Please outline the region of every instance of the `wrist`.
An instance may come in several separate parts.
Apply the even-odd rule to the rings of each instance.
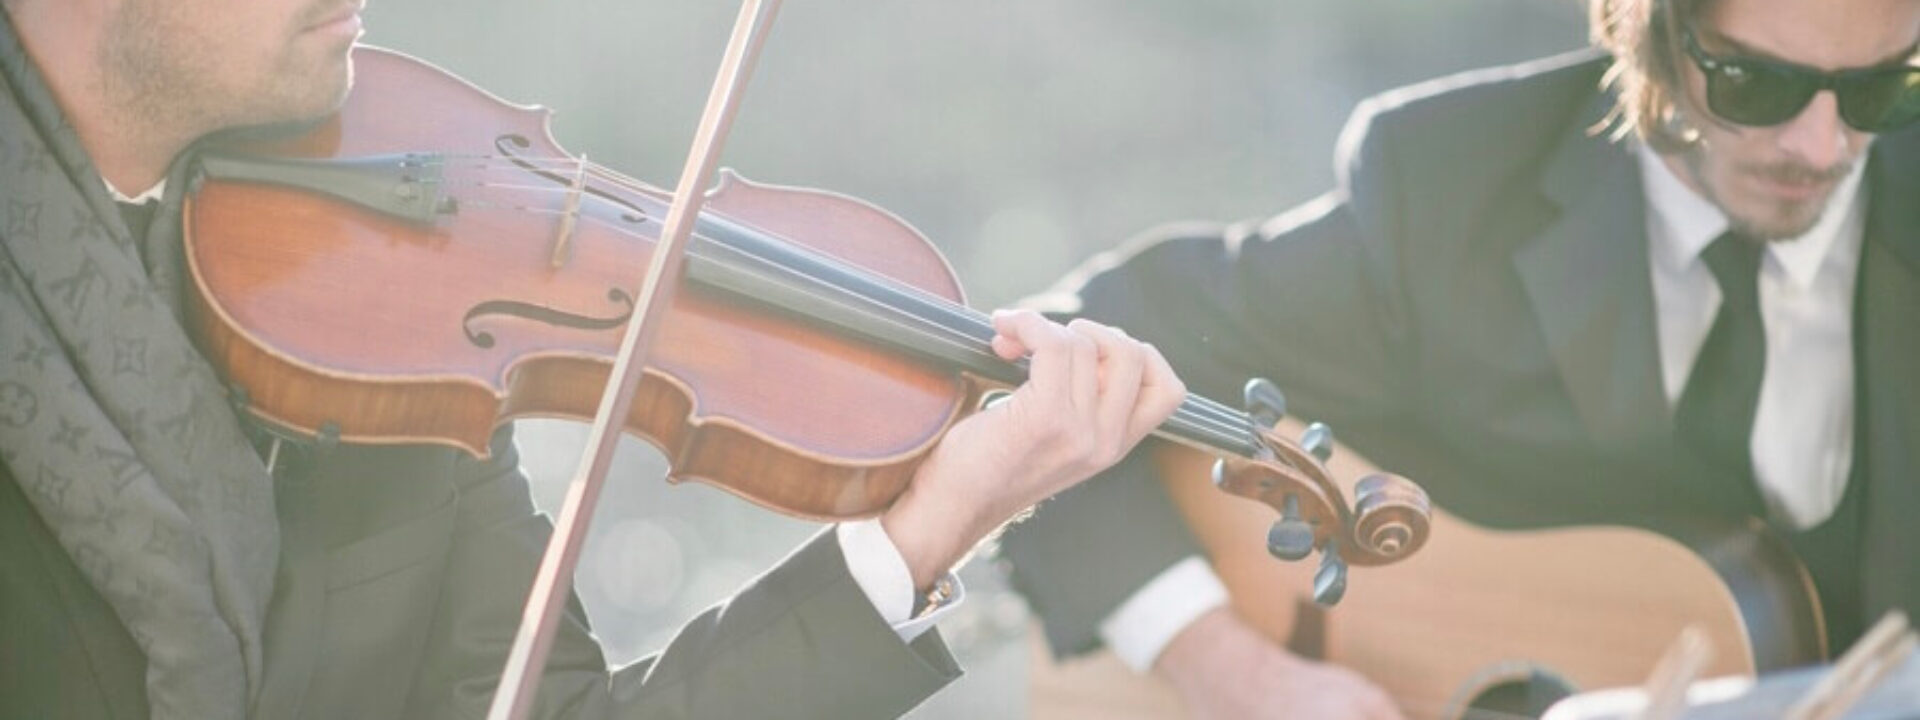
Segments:
[[[1218,625],[1230,621],[1224,608],[1217,608],[1202,614],[1175,633],[1152,663],[1153,672],[1177,686],[1183,685],[1188,675],[1201,671],[1195,668],[1196,662],[1204,659],[1212,645],[1211,638],[1220,632]]]
[[[910,487],[880,518],[881,524],[906,563],[916,595],[926,593],[959,562],[984,533],[973,530],[978,520],[968,516],[966,503],[942,502],[916,485]]]
[[[967,455],[949,455],[952,436],[936,448],[916,470],[910,485],[881,516],[881,523],[907,563],[912,576],[916,593],[923,593],[965,558],[975,545],[1012,514],[1012,510],[1001,512],[997,489],[1006,464],[997,453],[984,452]]]
[[[1241,618],[1228,606],[1220,606],[1202,614],[1173,637],[1153,664],[1154,672],[1178,688],[1206,687],[1221,670],[1250,671],[1257,666],[1265,666],[1265,671],[1285,672],[1302,660],[1274,644]]]
[[[1099,632],[1102,642],[1129,668],[1141,674],[1150,674],[1156,661],[1174,637],[1206,613],[1228,605],[1228,590],[1204,558],[1196,555],[1188,557],[1170,566],[1139,587],[1101,621]]]

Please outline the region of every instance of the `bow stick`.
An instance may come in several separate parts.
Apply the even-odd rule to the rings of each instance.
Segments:
[[[591,517],[643,371],[659,319],[677,292],[686,250],[711,175],[765,37],[781,0],[745,0],[718,72],[662,228],[663,233],[652,254],[648,270],[592,426],[588,446],[573,480],[537,573],[488,716],[490,720],[520,720],[530,708]]]

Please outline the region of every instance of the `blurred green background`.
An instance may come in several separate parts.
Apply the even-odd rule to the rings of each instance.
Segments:
[[[868,200],[907,219],[943,249],[979,308],[1003,305],[1047,286],[1075,263],[1155,224],[1192,219],[1229,221],[1279,212],[1329,189],[1334,138],[1354,104],[1370,94],[1443,74],[1573,49],[1585,38],[1578,0],[970,0],[965,2],[796,0],[783,7],[737,121],[722,163],[755,180],[826,188]],[[565,147],[659,186],[672,188],[739,4],[732,0],[493,0],[374,2],[367,8],[368,41],[428,59],[509,100],[553,108],[555,135]],[[658,453],[635,440],[625,444],[576,584],[614,664],[660,648],[677,625],[758,573],[818,527],[772,515],[709,488],[666,486]],[[913,714],[919,718],[1023,717],[1025,711],[1026,611],[989,564],[976,562],[966,573],[971,598],[942,626],[970,674]],[[520,441],[541,503],[555,506],[585,440],[583,425],[540,420],[520,423]]]

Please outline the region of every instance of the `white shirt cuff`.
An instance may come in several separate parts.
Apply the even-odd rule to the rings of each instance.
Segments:
[[[1105,643],[1127,666],[1140,673],[1149,672],[1158,656],[1178,633],[1203,614],[1228,602],[1226,586],[1202,557],[1192,556],[1166,569],[1132,595],[1102,622],[1099,631]]]
[[[912,618],[915,592],[910,571],[904,559],[878,519],[839,523],[836,529],[836,536],[851,575],[880,615],[895,631],[903,642],[912,642],[960,603],[965,597],[964,586],[956,576],[948,575],[952,590],[946,601]]]

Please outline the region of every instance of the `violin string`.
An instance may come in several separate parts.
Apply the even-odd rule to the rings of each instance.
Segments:
[[[949,328],[930,320],[940,329],[955,333],[963,343],[985,346],[982,336],[989,337],[993,334],[989,317],[974,309],[848,264],[838,259],[793,243],[785,243],[785,247],[833,270],[858,277],[870,283],[909,297],[961,318],[979,335],[969,334],[966,329]],[[1178,420],[1185,424],[1205,424],[1215,437],[1244,439],[1248,425],[1245,415],[1200,396],[1189,396],[1190,403],[1184,402]],[[761,257],[747,248],[735,248],[748,256],[819,285],[859,293],[823,280],[802,268],[795,268],[772,258]],[[869,301],[879,300],[862,294]],[[722,214],[714,213],[715,217],[725,218]]]
[[[957,314],[966,315],[980,326],[990,329],[990,321],[978,311],[924,291],[876,276],[862,268],[852,267],[837,259],[793,243],[787,243],[796,249],[813,256],[812,260],[895,285],[894,291],[919,295],[923,301]],[[1225,435],[1238,435],[1248,427],[1245,414],[1204,396],[1189,395],[1190,402],[1183,402],[1182,409],[1201,421],[1228,429],[1215,431]],[[549,168],[578,169],[581,161],[571,159],[529,158],[492,155],[470,156],[482,161],[474,164],[485,169],[509,168],[524,171],[527,164],[543,164]],[[479,185],[500,189],[571,194],[570,188],[480,181],[469,181]],[[610,168],[594,163],[587,163],[586,167],[591,172],[619,183],[644,186],[638,181]],[[720,217],[725,215],[708,211],[702,213]]]
[[[993,332],[990,319],[978,311],[883,277],[874,276],[863,269],[850,266],[837,259],[788,243],[788,251],[798,251],[811,261],[826,265],[829,269],[853,276],[932,306],[935,311],[957,316],[967,327],[954,329],[932,318],[922,319],[936,330],[950,333],[956,337],[947,341],[948,346],[977,347],[984,349]],[[1188,396],[1171,420],[1176,426],[1206,431],[1209,445],[1244,455],[1250,453],[1251,442],[1246,415],[1227,409],[1200,396]],[[790,275],[795,275],[817,287],[830,287],[842,292],[851,292],[872,303],[887,307],[894,305],[859,291],[826,281],[803,268],[795,267],[774,258],[760,256],[748,248],[735,247],[737,251]]]
[[[804,286],[793,284],[786,284],[790,288],[815,300],[821,301],[873,317],[907,332],[912,332],[921,338],[950,348],[967,349],[979,348],[979,342],[964,332],[939,332],[939,330],[953,330],[930,319],[915,319],[924,325],[914,326],[889,315],[879,315],[879,313],[865,313],[864,308]],[[1204,433],[1216,448],[1229,449],[1239,440],[1244,440],[1244,436],[1231,432],[1231,428],[1224,428],[1204,417],[1197,419],[1189,416],[1184,419],[1194,429]],[[804,272],[770,262],[781,273],[805,276]],[[763,273],[755,273],[772,282],[778,282],[778,278],[771,278]],[[748,255],[761,263],[768,263],[764,257],[755,257]],[[811,286],[822,286],[817,279]],[[845,290],[845,288],[835,288],[835,290]],[[1179,415],[1179,411],[1175,411],[1175,415]]]
[[[742,253],[748,258],[761,264],[761,269],[746,268],[735,265],[735,269],[752,273],[766,282],[780,282],[781,278],[770,276],[766,269],[789,276],[797,275],[812,281],[804,284],[786,283],[786,287],[811,299],[879,320],[896,329],[922,339],[960,350],[980,349],[981,343],[963,332],[953,330],[929,318],[911,316],[907,318],[921,324],[911,324],[898,317],[867,312],[864,307],[812,289],[818,287],[829,287],[846,294],[846,289],[822,281],[799,269],[784,265],[770,259]],[[1237,428],[1245,428],[1244,423],[1237,426],[1216,423],[1205,417],[1196,419],[1189,416],[1182,419],[1190,428],[1204,433],[1209,443],[1221,449],[1230,449],[1244,441],[1244,434],[1233,431]],[[613,232],[642,237],[624,228],[610,227]],[[718,260],[696,250],[694,255],[710,260]],[[601,222],[598,218],[589,217],[589,222]],[[717,242],[709,238],[702,238],[706,242]],[[872,304],[873,298],[862,298]]]
[[[469,181],[460,183],[448,183],[449,185],[458,186],[478,187],[492,189],[512,190],[539,193],[550,193],[558,195],[570,195],[574,192],[568,188],[479,181]]]
[[[919,334],[951,347],[966,349],[980,348],[984,343],[964,330],[952,328],[930,318],[915,318],[935,330],[915,329]],[[1244,439],[1245,422],[1244,417],[1237,423],[1221,421],[1202,411],[1196,418],[1193,409],[1189,408],[1182,420],[1199,428],[1203,428],[1216,439],[1216,446],[1219,438]],[[748,254],[746,256],[778,272],[801,278],[811,287],[829,287],[844,293],[851,292],[847,288],[835,286],[799,268],[794,268],[771,259]],[[946,308],[964,313],[967,320],[977,324],[976,329],[991,332],[990,321],[976,310],[948,302]],[[796,287],[816,299],[833,300],[805,287]],[[861,296],[870,303],[878,303],[877,299]],[[775,281],[764,273],[760,273],[760,277]],[[834,300],[836,304],[848,308],[847,304]]]
[[[481,200],[464,199],[460,201],[461,207],[496,209],[527,213],[537,215],[552,215],[556,216],[568,214],[563,210],[552,208],[541,208],[515,204]]]
[[[957,316],[970,325],[973,331],[989,337],[993,334],[990,317],[980,311],[846,263],[839,259],[793,243],[786,243],[790,248],[832,269],[862,277],[867,281],[901,294],[911,296],[938,309]],[[1216,431],[1223,435],[1240,436],[1247,427],[1246,415],[1237,411],[1228,409],[1203,396],[1190,396],[1193,405],[1187,407],[1188,413],[1219,427]],[[737,248],[749,256],[818,285],[856,293],[871,301],[879,300],[849,288],[839,287],[808,272],[803,268],[795,268],[771,258],[761,257],[744,248]],[[932,320],[927,320],[940,329],[952,332],[969,345],[984,345],[986,341],[964,329],[951,328]]]
[[[1246,427],[1245,416],[1202,396],[1194,396],[1192,406],[1187,408],[1189,414],[1197,416],[1202,421],[1238,430]],[[917,289],[900,286],[895,292],[909,292],[920,295],[924,301],[956,313],[973,314],[972,320],[985,328],[991,325],[984,316],[977,311]],[[571,194],[572,189],[559,187],[483,181],[468,181],[456,184],[523,191]],[[524,171],[527,164],[539,164],[540,159],[518,158],[504,160],[491,156],[473,165],[488,169],[507,168]],[[637,182],[618,172],[597,164],[588,164],[588,170],[617,181]],[[816,253],[814,261],[837,265],[858,275],[870,275],[864,269],[847,267],[840,260]],[[544,161],[548,168],[577,169],[580,162],[568,159]]]
[[[419,167],[464,167],[483,170],[494,170],[498,169],[526,171],[530,169],[561,173],[573,172],[581,169],[581,161],[569,158],[557,158],[495,154],[466,154],[462,155],[443,155],[439,157],[475,161],[471,162],[449,162],[439,159],[416,163]],[[591,173],[637,189],[649,187],[644,182],[601,164],[588,162],[585,168]],[[554,188],[563,191],[567,188]]]
[[[865,312],[863,308],[828,294],[815,291],[807,287],[792,288],[818,301],[832,304],[876,318],[905,332],[912,333],[926,340],[952,347],[967,349],[977,348],[979,343],[969,336],[956,337],[952,334],[938,331],[947,328],[935,322],[922,318],[915,318],[926,325],[916,325],[891,316]],[[1193,422],[1218,446],[1223,448],[1231,447],[1228,443],[1241,438],[1224,432],[1203,420]],[[790,273],[792,268],[782,268]],[[777,279],[767,278],[773,282]]]
[[[786,283],[787,287],[816,301],[832,305],[879,320],[897,329],[925,340],[961,350],[978,349],[980,344],[974,337],[945,326],[932,319],[908,316],[922,324],[911,324],[895,316],[867,312],[864,307],[813,289],[819,287],[831,287],[845,294],[846,289],[828,284],[802,270],[749,254],[745,256],[762,264],[761,269],[734,267],[754,274],[766,282],[781,282],[780,278],[769,275],[764,270],[768,268],[790,276],[797,275],[812,282],[802,284]],[[1189,412],[1182,420],[1192,429],[1203,433],[1212,444],[1225,451],[1245,441],[1244,422],[1238,425],[1219,423],[1204,414],[1196,418]],[[638,236],[625,228],[609,227],[616,232]],[[872,302],[873,298],[862,298]]]
[[[907,325],[894,318],[880,317],[880,319],[896,327],[930,339],[949,344],[956,343],[950,338],[930,334],[925,329]],[[499,189],[509,189],[537,191],[571,192],[565,188],[519,185],[500,183],[475,182],[471,184]],[[852,310],[859,310],[850,305],[803,287],[794,288],[816,299],[828,302]],[[647,239],[638,233],[622,228],[601,223],[617,233],[640,239]],[[764,280],[774,280],[763,273],[756,273]],[[588,215],[589,222],[600,222],[599,218]],[[791,273],[802,272],[792,268],[784,268]],[[760,258],[748,255],[764,262],[766,258]],[[702,238],[710,243],[712,239]],[[865,313],[871,317],[873,313]],[[696,256],[702,255],[696,252]]]

